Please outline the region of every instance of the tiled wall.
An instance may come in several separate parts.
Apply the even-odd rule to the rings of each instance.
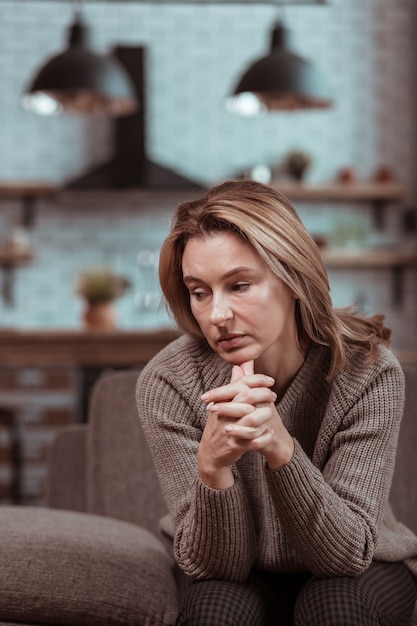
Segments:
[[[85,3],[84,15],[91,28],[92,44],[101,51],[116,43],[147,45],[148,153],[152,159],[208,185],[258,163],[277,164],[288,150],[299,147],[313,155],[313,165],[307,177],[312,181],[332,180],[340,167],[353,164],[361,178],[369,178],[378,164],[388,164],[409,191],[408,205],[417,198],[416,171],[417,104],[415,78],[417,6],[414,0],[328,0],[327,5],[276,8],[266,5],[175,5],[110,2]],[[140,205],[121,196],[117,201],[41,203],[32,239],[39,255],[34,265],[18,271],[13,309],[0,303],[0,325],[27,327],[78,327],[82,305],[73,292],[74,277],[78,269],[104,260],[130,276],[134,289],[118,303],[121,327],[153,327],[169,323],[164,310],[153,311],[155,284],[143,287],[155,274],[155,267],[144,268],[168,230],[171,213],[179,197],[161,201],[149,197]],[[111,125],[106,119],[42,118],[20,109],[19,96],[37,65],[64,46],[65,32],[73,14],[70,1],[2,0],[0,4],[0,180],[44,178],[59,185],[109,155]],[[259,119],[241,119],[223,111],[223,100],[247,64],[268,49],[269,31],[277,15],[283,17],[291,35],[292,48],[313,61],[326,77],[336,103],[332,110],[277,114]],[[332,272],[330,276],[336,306],[356,300],[365,310],[385,312],[394,331],[394,343],[401,349],[416,349],[416,273],[408,271],[404,277],[404,301],[400,308],[391,300],[392,276],[389,271]],[[339,223],[359,222],[372,237],[372,217],[368,207],[313,206],[298,207],[310,231],[333,234]],[[387,215],[387,229],[376,236],[385,243],[395,241],[414,243],[414,235],[402,232],[403,206],[393,206]],[[19,204],[10,201],[0,203],[0,238],[4,237],[19,216]]]

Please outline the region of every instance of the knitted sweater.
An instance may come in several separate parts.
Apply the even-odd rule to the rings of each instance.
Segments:
[[[417,537],[393,517],[388,501],[394,466],[397,440],[404,399],[404,377],[396,357],[382,345],[377,360],[367,366],[359,354],[350,354],[348,366],[330,383],[324,378],[330,364],[328,348],[313,344],[300,371],[276,406],[296,445],[292,461],[271,471],[260,453],[248,451],[232,468],[236,482],[223,491],[210,488],[200,479],[197,470],[197,450],[207,418],[207,408],[200,398],[205,391],[230,382],[231,366],[218,357],[203,340],[184,335],[166,347],[147,364],[137,382],[137,404],[140,417],[174,526],[174,553],[179,566],[189,575],[202,579],[212,578],[233,581],[244,581],[252,568],[277,572],[309,571],[323,576],[355,575],[367,568],[372,560],[404,561],[417,578]]]

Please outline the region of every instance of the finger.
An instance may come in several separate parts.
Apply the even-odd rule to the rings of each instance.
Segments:
[[[227,402],[225,403],[212,403],[209,409],[210,413],[214,413],[223,418],[240,420],[249,414],[255,411],[257,409],[252,404],[248,404],[233,402]]]
[[[243,363],[240,365],[234,365],[232,369],[231,382],[235,381],[242,377],[242,376],[250,374],[254,374],[254,361],[252,360]]]
[[[247,403],[252,404],[271,403],[275,403],[277,399],[277,394],[272,390],[268,387],[262,387],[250,388],[246,387],[234,397],[233,401]]]
[[[252,388],[261,387],[271,387],[275,382],[273,378],[262,374],[252,374],[241,378],[226,385],[208,391],[201,396],[201,398],[204,402],[208,402],[212,401],[217,402],[232,400],[237,394],[243,391],[248,387]]]
[[[252,360],[242,363],[240,367],[243,372],[244,375],[247,375],[254,374],[254,362],[255,361]]]
[[[262,426],[263,424],[265,428],[267,424],[271,425],[271,420],[275,414],[271,409],[271,404],[264,404],[262,405],[258,405],[250,412],[246,413],[239,421],[239,425],[246,427],[253,428],[257,428]]]
[[[242,426],[240,422],[236,424],[230,424],[226,425],[224,429],[227,434],[232,437],[237,441],[241,442],[246,441],[252,441],[261,437],[268,429],[262,426],[258,427],[254,427]]]
[[[241,422],[237,422],[239,423],[226,425],[224,429],[230,441],[234,441],[237,445],[247,448],[245,449],[259,450],[268,444],[269,444],[273,437],[273,430],[265,425],[262,425],[258,427],[245,427],[241,425]]]
[[[231,382],[237,381],[239,379],[243,376],[244,376],[244,372],[241,366],[237,365],[234,365],[232,369],[231,380]]]

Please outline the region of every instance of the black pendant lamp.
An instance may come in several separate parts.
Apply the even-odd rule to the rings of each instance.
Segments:
[[[273,28],[271,40],[271,50],[269,54],[252,64],[243,75],[236,87],[232,96],[228,97],[226,101],[226,109],[231,112],[247,116],[251,116],[274,111],[291,111],[303,109],[329,108],[332,103],[328,92],[319,73],[310,62],[288,50],[286,46],[287,30],[279,21]]]
[[[22,103],[24,108],[44,115],[57,115],[62,113],[88,115],[97,114],[115,116],[131,114],[137,110],[139,105],[136,91],[125,68],[117,59],[109,54],[97,54],[88,48],[88,29],[82,21],[77,9],[73,22],[69,28],[68,47],[65,51],[51,58],[40,69],[23,96]]]

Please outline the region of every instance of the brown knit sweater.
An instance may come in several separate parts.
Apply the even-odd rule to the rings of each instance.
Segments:
[[[417,536],[393,518],[388,499],[393,473],[397,440],[404,399],[404,378],[398,362],[388,349],[381,346],[378,359],[371,365],[365,365],[361,356],[351,354],[348,366],[329,384],[324,378],[329,365],[329,349],[315,345],[310,349],[304,364],[276,408],[295,441],[295,453],[288,465],[269,471],[262,454],[248,451],[233,467],[235,481],[233,486],[224,490],[211,489],[204,484],[197,474],[197,450],[207,417],[206,405],[199,399],[205,391],[229,382],[232,367],[215,355],[204,340],[183,336],[164,349],[146,366],[139,378],[137,389],[138,410],[174,526],[174,552],[179,566],[188,574],[198,578],[212,578],[244,582],[252,568],[270,571],[290,572],[306,570],[322,575],[355,575],[367,568],[372,560],[404,561],[417,577]]]

